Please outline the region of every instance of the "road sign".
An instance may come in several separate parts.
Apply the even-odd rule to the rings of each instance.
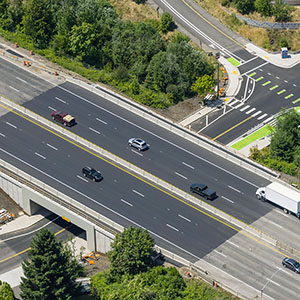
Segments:
[[[270,41],[270,45],[273,45],[274,44],[274,40],[273,39]]]
[[[215,57],[217,59],[221,58],[220,57],[220,52],[216,52]]]

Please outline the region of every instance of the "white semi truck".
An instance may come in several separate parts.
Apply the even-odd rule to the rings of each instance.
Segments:
[[[294,189],[288,187],[284,185],[277,182],[273,182],[268,185],[264,187],[259,188],[256,192],[256,197],[260,200],[265,201],[267,200],[278,205],[278,206],[282,207],[285,213],[291,213],[295,214],[300,219],[300,193]]]

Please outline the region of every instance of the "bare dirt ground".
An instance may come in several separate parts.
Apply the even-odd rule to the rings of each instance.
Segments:
[[[12,213],[17,217],[19,213],[20,212],[22,211],[21,207],[20,207],[15,203],[13,199],[8,196],[1,188],[0,191],[0,209],[5,209],[10,213]]]
[[[175,122],[178,122],[182,120],[188,116],[202,107],[201,101],[201,97],[194,97],[185,100],[181,102],[166,109],[153,109],[154,111],[171,120]]]

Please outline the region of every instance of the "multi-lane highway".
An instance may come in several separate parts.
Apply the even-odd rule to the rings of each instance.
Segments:
[[[0,117],[0,144],[1,158],[30,174],[125,226],[138,225],[146,228],[153,234],[157,243],[195,262],[201,258],[249,284],[259,291],[260,285],[259,278],[269,276],[273,269],[279,268],[283,254],[258,243],[250,238],[237,233],[239,229],[227,225],[178,200],[173,197],[95,156],[16,114],[9,112]],[[254,196],[256,187],[266,184],[267,181],[254,175],[219,157],[137,116],[110,103],[98,96],[70,83],[55,87],[32,75],[10,65],[11,71],[2,80],[7,87],[11,86],[20,91],[31,85],[26,98],[31,92],[34,99],[23,104],[49,119],[53,109],[67,110],[77,118],[78,124],[69,129],[89,140],[145,169],[183,189],[187,190],[191,182],[204,182],[216,190],[219,197],[211,203],[247,222],[259,221],[263,215],[272,216],[272,206],[257,201]],[[86,165],[90,165],[100,170],[105,179],[99,183],[88,181],[81,175],[81,168]],[[132,136],[142,136],[150,145],[150,150],[140,153],[128,147],[127,140]],[[241,267],[240,262],[248,249],[256,249],[268,257],[266,261],[253,257]],[[291,223],[291,227],[295,226],[297,220],[287,219],[282,213],[277,215],[278,223]],[[275,229],[279,234],[288,236],[283,226]],[[248,277],[260,265],[264,266],[264,270]],[[238,248],[231,257],[232,246]],[[22,99],[22,92],[17,95]],[[7,88],[1,93],[6,94]]]
[[[275,299],[296,299],[298,292],[299,278],[281,269],[282,252],[239,232],[239,228],[233,227],[174,197],[83,149],[27,120],[16,114],[8,112],[2,105],[0,123],[0,154],[1,158],[121,224],[125,226],[135,225],[147,228],[155,238],[157,243],[195,262],[201,258],[229,276],[235,277],[251,286],[255,291],[263,290],[263,294]],[[78,124],[69,130],[184,190],[188,191],[190,184],[195,182],[204,183],[217,192],[218,198],[209,203],[247,223],[251,223],[296,248],[300,241],[297,232],[300,225],[297,219],[283,214],[269,204],[260,202],[255,199],[255,190],[260,186],[266,185],[268,181],[251,173],[204,149],[159,127],[139,116],[131,113],[84,89],[68,82],[57,86],[0,59],[0,93],[48,119],[54,110],[63,110],[75,116]],[[232,35],[239,43],[234,43],[229,30],[225,35],[218,30],[180,1],[173,1],[174,10],[166,1],[158,1],[173,14],[187,28],[192,28],[193,34],[207,42],[227,56],[231,56],[242,63],[240,71],[244,78],[242,91],[237,95],[238,105],[250,105],[245,110],[235,109],[203,132],[224,143],[233,139],[246,129],[257,124],[259,115],[267,114],[264,118],[276,113],[280,109],[282,102],[282,94],[274,94],[277,88],[269,89],[281,83],[280,89],[291,90],[290,94],[296,95],[298,87],[291,70],[280,73],[277,68],[257,59],[243,49],[243,39]],[[100,170],[105,178],[102,182],[96,183],[86,180],[81,173],[81,168],[86,165],[90,165]],[[151,149],[140,153],[127,146],[127,140],[132,137],[141,137],[149,143]],[[252,117],[227,135],[221,133],[258,112],[257,118]],[[284,103],[293,100],[291,95]],[[255,107],[255,112],[246,114]],[[274,100],[270,106],[270,98]]]

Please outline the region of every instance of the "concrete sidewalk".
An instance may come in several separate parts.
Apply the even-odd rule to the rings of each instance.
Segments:
[[[281,53],[270,53],[263,49],[249,42],[246,46],[246,50],[255,55],[263,59],[272,64],[282,68],[291,68],[296,65],[300,62],[300,54],[290,54],[288,58],[281,58]],[[239,69],[231,63],[224,57],[220,55],[219,62],[225,69],[228,75],[228,79],[226,93],[226,97],[222,98],[225,104],[230,102],[235,96],[239,91],[242,79],[240,75]],[[216,109],[216,106],[206,106],[196,111],[190,115],[179,123],[179,124],[183,126],[187,126],[191,124],[200,118]]]

